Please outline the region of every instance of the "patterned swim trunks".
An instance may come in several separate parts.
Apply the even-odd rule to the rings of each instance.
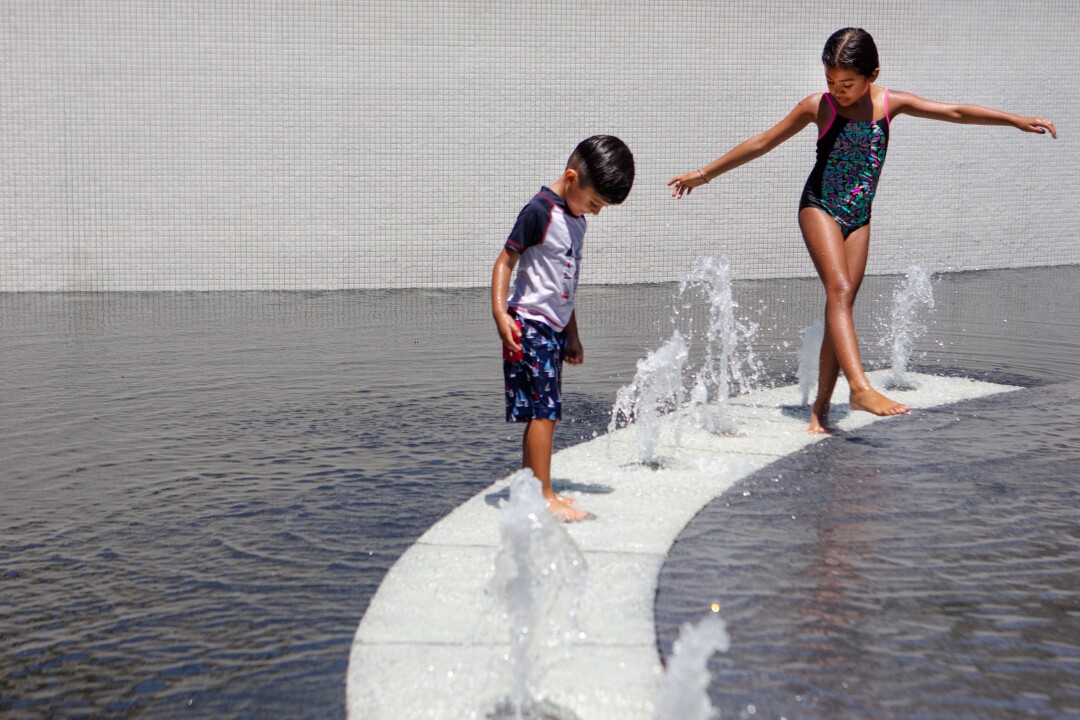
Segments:
[[[557,420],[561,418],[561,375],[563,354],[566,344],[565,334],[555,330],[544,323],[518,317],[522,327],[522,360],[513,363],[503,358],[506,405],[506,421],[526,423],[533,419]]]

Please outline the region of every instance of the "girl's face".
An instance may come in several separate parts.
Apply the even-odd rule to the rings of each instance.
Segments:
[[[872,84],[878,75],[877,69],[868,77],[852,69],[832,67],[825,65],[825,73],[829,92],[839,105],[843,107],[849,107],[856,103],[868,93]]]

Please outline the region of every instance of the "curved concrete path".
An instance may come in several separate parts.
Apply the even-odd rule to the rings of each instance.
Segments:
[[[656,645],[653,608],[658,573],[669,549],[684,526],[703,506],[744,477],[824,437],[807,434],[808,414],[797,387],[789,386],[731,400],[730,416],[739,428],[737,436],[719,436],[689,427],[682,428],[678,446],[674,445],[673,420],[667,417],[657,454],[665,467],[655,471],[636,464],[637,447],[632,426],[559,452],[552,459],[556,490],[578,497],[581,506],[597,514],[597,520],[565,526],[589,563],[590,583],[579,614],[584,637],[544,678],[547,699],[580,720],[650,720],[662,669]],[[484,717],[494,698],[507,696],[509,635],[485,592],[499,547],[498,504],[508,496],[509,477],[474,496],[425,533],[389,571],[359,625],[351,649],[347,680],[348,720],[388,720]],[[915,411],[1015,389],[1010,386],[911,373],[918,390],[892,394]],[[834,406],[834,422],[841,431],[851,431],[881,419],[865,413],[845,414],[846,405]],[[883,386],[884,372],[870,373],[875,386]],[[841,379],[835,397],[847,398],[847,388]]]

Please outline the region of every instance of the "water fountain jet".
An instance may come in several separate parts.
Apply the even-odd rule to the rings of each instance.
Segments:
[[[886,388],[893,390],[910,390],[915,388],[906,375],[908,363],[914,341],[926,330],[925,323],[920,322],[922,318],[922,310],[934,308],[934,299],[930,275],[917,265],[910,265],[903,282],[899,285],[894,294],[891,312],[891,324],[888,333],[881,339],[881,344],[891,350],[891,372],[886,381]]]
[[[510,478],[510,500],[502,505],[499,517],[501,548],[494,561],[494,572],[487,591],[503,605],[502,618],[510,632],[509,660],[511,685],[509,697],[499,701],[491,717],[503,720],[567,720],[572,717],[545,698],[541,687],[544,676],[554,663],[566,657],[573,642],[582,634],[578,625],[578,609],[587,589],[588,571],[584,557],[563,526],[547,509],[540,482],[530,470],[523,469]]]
[[[695,291],[703,295],[708,304],[709,311],[704,340],[704,360],[695,378],[687,410],[696,425],[712,433],[729,434],[737,430],[727,414],[729,395],[748,392],[755,387],[761,372],[760,363],[756,360],[750,342],[758,329],[756,324],[741,321],[737,316],[738,304],[733,297],[731,261],[726,255],[697,258],[680,285],[679,299]]]
[[[723,621],[715,612],[701,619],[696,625],[684,624],[674,645],[655,703],[655,720],[710,720],[718,715],[710,700],[707,691],[711,676],[708,669],[708,661],[717,652],[726,652],[731,644]]]
[[[674,409],[680,406],[685,396],[683,384],[683,369],[688,356],[688,347],[681,333],[676,329],[669,340],[637,363],[637,371],[632,382],[618,391],[607,431],[612,432],[621,424],[634,424],[638,450],[638,459],[641,464],[656,467],[660,466],[655,453],[660,433],[660,419],[664,411]]]
[[[820,366],[820,352],[824,337],[824,325],[819,321],[801,331],[802,342],[798,355],[798,364],[797,375],[803,406],[808,405],[810,394],[817,384]]]

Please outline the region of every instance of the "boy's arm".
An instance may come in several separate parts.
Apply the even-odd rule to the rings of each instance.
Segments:
[[[507,296],[511,275],[520,257],[518,253],[504,247],[495,262],[492,273],[491,290],[491,309],[493,318],[496,324],[498,333],[504,345],[515,352],[521,350],[520,337],[516,332],[517,327],[513,319],[507,311]]]
[[[1008,125],[1024,131],[1043,134],[1048,133],[1056,139],[1056,129],[1051,122],[1040,117],[1024,117],[991,108],[976,105],[943,103],[929,100],[904,92],[890,92],[890,103],[893,115],[906,114],[921,118],[965,124],[996,125]]]
[[[564,355],[564,361],[573,365],[582,364],[584,357],[584,350],[579,336],[576,319],[576,310],[572,313],[568,323],[564,330],[567,342],[567,346]]]

